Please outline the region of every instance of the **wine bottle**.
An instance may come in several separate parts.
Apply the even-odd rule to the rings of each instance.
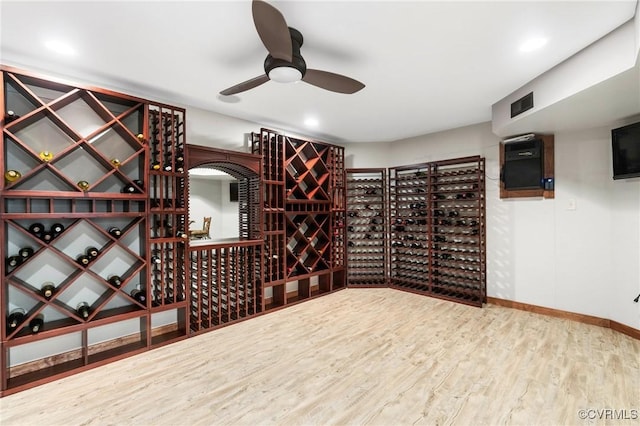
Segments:
[[[90,261],[91,261],[98,257],[99,253],[100,253],[98,249],[96,247],[90,246],[89,248],[88,246],[85,252]]]
[[[130,183],[124,186],[121,191],[122,193],[131,194],[137,193],[138,191],[134,185]]]
[[[12,182],[16,181],[22,177],[20,176],[22,176],[20,172],[16,170],[7,170],[4,175],[6,181],[8,182]]]
[[[163,171],[168,172],[172,171],[172,167],[173,169],[171,162],[169,161],[170,162],[166,162],[163,167],[162,166]]]
[[[34,254],[34,249],[30,247],[24,247],[19,250],[19,256],[24,260],[22,261],[26,260]]]
[[[41,289],[41,293],[44,298],[48,300],[52,299],[51,298],[55,292],[56,287],[55,286],[52,282],[46,282],[42,284]]]
[[[182,230],[178,230],[176,233],[176,237],[179,238],[185,239],[189,236]]]
[[[151,258],[151,262],[156,264],[160,264],[161,262],[161,258],[158,256],[152,256]]]
[[[83,319],[87,320],[90,314],[90,305],[86,302],[80,302],[76,307],[76,311]]]
[[[12,110],[8,110],[5,116],[5,124],[12,123],[10,122],[14,121],[21,117],[13,111]]]
[[[113,226],[109,228],[107,232],[113,237],[117,239],[118,237],[119,239],[122,234],[122,233],[120,229],[117,227]]]
[[[35,334],[42,330],[44,326],[44,318],[43,314],[38,314],[38,315],[30,320],[29,324],[29,328],[30,328],[32,333]]]
[[[44,233],[44,225],[40,223],[34,223],[29,226],[29,232],[34,235],[40,238],[42,233],[43,231]]]
[[[90,262],[90,258],[87,256],[83,254],[84,255],[79,255],[76,260],[77,260],[78,263],[83,266],[87,266]]]
[[[108,282],[112,285],[118,288],[122,285],[122,281],[121,278],[117,275],[113,275],[108,277]]]
[[[48,162],[52,160],[54,156],[54,155],[52,152],[48,151],[43,151],[39,153],[39,158],[45,162]]]
[[[138,303],[142,304],[146,304],[146,295],[144,291],[140,289],[133,289],[130,294]]]
[[[20,256],[11,256],[6,259],[6,262],[7,268],[14,268],[18,266],[23,263],[23,258]]]
[[[26,312],[23,308],[14,308],[10,313],[7,319],[7,323],[8,331],[12,331],[18,328],[19,325],[23,322],[25,318]]]
[[[54,223],[51,227],[50,229],[54,236],[55,237],[56,237],[61,234],[64,230],[65,228],[63,224],[59,223]]]
[[[78,182],[77,185],[82,191],[88,191],[90,188],[90,184],[86,181],[82,180]]]
[[[49,231],[43,231],[40,236],[41,239],[47,243],[52,241],[54,237],[53,233]]]
[[[132,182],[139,188],[136,188],[137,192],[141,193],[140,189],[144,188],[143,181],[138,179],[136,179]]]
[[[110,161],[112,165],[116,168],[119,168],[121,164],[121,161],[117,158],[112,158]]]
[[[160,162],[156,161],[153,161],[151,165],[151,170],[160,170],[161,166]]]

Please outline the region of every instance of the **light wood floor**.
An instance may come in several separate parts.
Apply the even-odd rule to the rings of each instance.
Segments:
[[[0,399],[0,425],[253,425],[262,424],[297,425],[369,424],[374,425],[508,424],[523,425],[590,424],[639,424],[640,420],[580,420],[579,409],[604,409],[627,410],[627,417],[640,408],[640,342],[610,329],[490,305],[480,309],[388,289],[348,289],[51,383]]]

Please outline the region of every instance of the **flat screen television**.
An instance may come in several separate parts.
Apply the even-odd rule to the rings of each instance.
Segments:
[[[613,177],[613,179],[623,179],[636,177],[640,177],[640,122],[618,128],[612,130]]]

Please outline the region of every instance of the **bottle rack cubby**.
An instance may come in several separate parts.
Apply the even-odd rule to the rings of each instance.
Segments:
[[[188,185],[184,168],[184,110],[101,89],[83,87],[2,66],[2,154],[0,164],[4,178],[0,185],[1,239],[0,251],[4,260],[1,266],[0,310],[4,319],[0,327],[1,396],[114,359],[122,358],[186,336],[185,239],[176,236],[175,228],[184,227],[186,221]],[[166,261],[159,267],[149,259],[159,250]],[[151,171],[160,157],[165,168]]]

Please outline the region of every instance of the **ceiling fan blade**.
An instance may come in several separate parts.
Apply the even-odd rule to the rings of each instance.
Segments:
[[[311,69],[307,69],[302,81],[310,84],[330,91],[347,94],[352,94],[364,88],[364,84],[356,80],[342,75],[320,70]]]
[[[224,90],[219,93],[226,96],[236,94],[253,88],[265,83],[265,82],[269,81],[269,77],[266,75],[263,75],[256,77],[233,86]]]
[[[266,2],[259,0],[253,0],[252,7],[252,11],[255,27],[264,45],[270,54],[275,58],[284,60],[288,62],[292,62],[292,44],[291,37],[288,26],[282,14],[275,8]]]

